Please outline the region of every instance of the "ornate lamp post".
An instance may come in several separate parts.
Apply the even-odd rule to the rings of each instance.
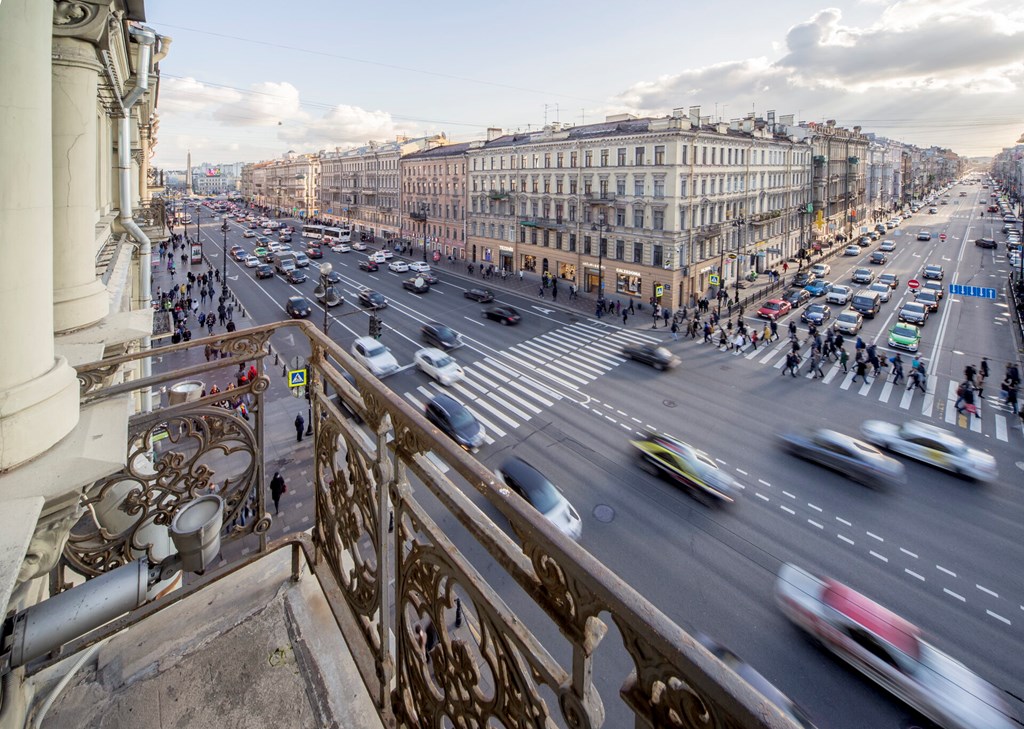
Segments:
[[[427,262],[427,255],[426,251],[427,245],[427,213],[428,205],[424,202],[420,202],[418,205],[418,210],[410,213],[410,217],[414,220],[422,223],[423,231],[423,245],[422,258],[423,262]]]
[[[598,302],[603,303],[604,299],[603,264],[604,242],[604,236],[608,227],[605,213],[598,213],[598,222],[590,227],[594,231],[599,231],[598,245]]]
[[[222,222],[221,230],[223,235],[222,256],[221,296],[220,299],[223,303],[226,297],[227,291],[226,263],[227,259],[227,244],[228,224],[226,219]]]

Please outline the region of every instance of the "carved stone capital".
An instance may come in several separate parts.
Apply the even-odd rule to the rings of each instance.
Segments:
[[[113,17],[110,11],[110,3],[99,0],[54,0],[54,12],[53,33],[54,37],[70,37],[98,44],[107,31],[109,20]]]
[[[19,571],[17,582],[20,585],[47,574],[56,566],[71,530],[80,517],[83,511],[78,503],[40,517]]]

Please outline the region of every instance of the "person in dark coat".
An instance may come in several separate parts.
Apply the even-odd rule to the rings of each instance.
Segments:
[[[296,417],[294,421],[294,425],[296,430],[297,438],[297,442],[301,442],[303,435],[305,426],[305,422],[300,412]]]
[[[275,472],[273,479],[271,480],[270,487],[271,495],[275,508],[275,514],[279,514],[279,502],[282,495],[286,490],[286,484],[279,472]]]

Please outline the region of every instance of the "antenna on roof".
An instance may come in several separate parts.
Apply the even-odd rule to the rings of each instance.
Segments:
[[[585,125],[585,108],[581,106],[581,125]]]

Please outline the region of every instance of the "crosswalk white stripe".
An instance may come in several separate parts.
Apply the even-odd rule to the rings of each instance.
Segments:
[[[524,349],[529,352],[533,353],[548,360],[552,359],[557,356],[557,353],[553,353],[548,349],[546,347],[531,341],[526,341],[513,345],[512,349]]]
[[[923,398],[921,413],[926,417],[931,417],[935,399],[934,394],[935,387],[934,382],[934,377],[932,377],[933,383],[931,390],[926,392]]]
[[[502,413],[487,402],[483,400],[477,399],[474,404],[487,410],[510,426],[513,429],[520,427],[518,423]],[[474,414],[482,423],[488,422],[478,414],[474,412]],[[492,424],[488,426],[497,432],[501,430]],[[467,409],[473,412],[472,408],[467,405]],[[504,436],[506,434],[502,431],[500,435]]]
[[[478,361],[473,364],[474,369],[481,369],[488,373],[489,375],[502,382],[511,382],[513,379],[506,374],[501,372],[501,371],[490,366],[484,361]]]
[[[475,363],[472,367],[463,368],[468,380],[469,379],[473,379],[478,380],[485,384],[487,387],[494,388],[498,386],[498,383],[493,381],[479,372],[479,363]],[[501,379],[505,382],[505,377]]]
[[[540,358],[530,353],[520,350],[518,346],[512,346],[508,351],[519,357],[524,357],[542,365],[547,364],[548,360]]]
[[[517,381],[503,376],[482,362],[476,362],[473,367],[487,370],[487,372],[508,385],[508,387],[516,389],[524,395],[547,407],[552,407],[554,403],[531,390],[525,387]],[[508,390],[495,383],[491,383],[491,389],[499,389],[508,394],[510,394]],[[529,407],[534,408],[525,400],[518,400]],[[480,380],[488,381],[477,373],[476,375]],[[539,413],[540,409],[534,410]]]
[[[568,330],[578,330],[583,333],[593,336],[605,336],[609,334],[611,330],[606,327],[601,327],[595,326],[581,322],[576,322],[564,328]]]
[[[621,338],[631,339],[638,342],[649,343],[659,343],[663,340],[660,338],[650,335],[643,334],[629,330],[618,330],[609,337],[610,338],[620,337]]]
[[[560,329],[546,333],[548,336],[559,339],[576,347],[584,345],[596,340],[596,336]]]
[[[542,343],[545,347],[556,350],[560,352],[567,352],[574,351],[576,347],[568,345],[559,340],[549,337],[541,336],[535,338],[533,341],[537,343]]]
[[[404,395],[415,407],[415,408],[421,412],[425,410],[425,404],[419,400],[409,392],[404,393]]]
[[[433,393],[424,386],[417,386],[417,391],[429,400],[433,398]]]
[[[782,356],[774,365],[774,369],[780,369],[785,366],[786,361],[788,356]]]
[[[596,340],[584,339],[578,339],[574,337],[566,336],[559,332],[551,332],[536,337],[531,341],[544,342],[545,346],[552,345],[564,350],[574,350],[587,345]]]
[[[773,347],[768,349],[766,353],[759,361],[760,364],[764,364],[774,356],[778,353],[778,347]]]
[[[981,427],[982,420],[980,410],[975,416],[967,412],[967,417],[970,422],[970,428],[973,432],[978,433],[982,433],[982,425]]]
[[[491,400],[496,402],[521,419],[528,422],[532,419],[532,415],[522,410],[500,396],[493,392],[489,396]]]
[[[468,371],[464,370],[466,377],[461,382],[472,387],[485,395],[496,387],[486,387],[476,382]],[[479,377],[479,374],[474,376]]]
[[[584,351],[591,351],[598,352],[612,360],[620,361],[623,359],[620,355],[623,347],[604,342],[594,342],[586,347]]]
[[[449,392],[448,395],[461,404],[487,429],[493,432],[499,437],[504,437],[507,433],[482,416],[465,402],[464,402],[452,393]],[[481,401],[475,401],[477,402],[482,404]],[[493,440],[489,441],[493,443]]]
[[[855,375],[855,372],[851,370],[852,371],[847,372],[842,383],[839,387],[843,390],[849,390],[853,383],[852,380]]]
[[[1006,418],[1000,414],[994,414],[995,419],[996,435],[997,439],[1006,442],[1008,441]]]
[[[611,369],[625,362],[626,358],[619,356],[622,350],[614,350],[614,354],[609,353],[605,348],[597,349],[592,347],[585,350],[580,350],[585,352],[593,359],[607,364],[609,369]]]
[[[587,378],[582,378],[576,373],[568,370],[558,362],[550,364],[549,368],[554,370],[563,376],[582,384],[588,384],[597,378],[593,376]]]
[[[953,424],[956,422],[957,414],[955,406],[957,384],[951,380],[948,384],[947,399],[945,417],[945,422],[949,424]]]
[[[612,369],[612,367],[601,364],[582,354],[568,354],[559,358],[559,362],[567,363],[582,367],[585,370],[592,372],[595,376],[599,376]]]
[[[495,388],[524,407],[529,409],[535,414],[539,414],[543,411],[525,399],[519,397],[508,389],[504,387]]]
[[[841,369],[840,365],[836,364],[826,373],[824,380],[823,379],[824,384],[828,384],[834,379]]]
[[[879,398],[880,401],[887,403],[890,397],[893,388],[893,384],[891,380],[887,380],[884,385],[881,394]]]
[[[914,389],[907,389],[905,386],[904,391],[901,399],[900,406],[901,409],[909,409],[911,403],[914,395]]]
[[[874,382],[878,378],[869,379],[867,375],[865,375],[864,384],[859,388],[858,393],[859,395],[863,396],[867,395]]]
[[[520,373],[510,368],[504,364],[490,357],[486,357],[485,362],[493,367],[504,371],[517,377],[519,381],[556,400],[562,400],[563,396],[549,387],[540,383],[536,380]],[[576,386],[566,383],[565,384],[575,390]],[[532,396],[532,391],[525,391]],[[553,403],[545,403],[550,406]]]

